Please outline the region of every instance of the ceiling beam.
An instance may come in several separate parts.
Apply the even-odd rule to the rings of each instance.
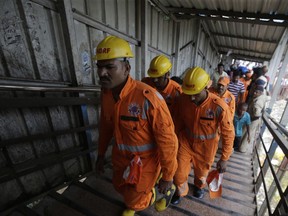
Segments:
[[[235,17],[242,18],[246,17],[253,18],[271,19],[271,20],[275,19],[288,21],[288,15],[282,14],[269,14],[259,13],[239,12],[228,11],[218,10],[209,10],[203,9],[187,8],[183,8],[167,7],[168,11],[175,13],[181,13],[192,14],[196,14],[194,15],[200,14],[208,16],[213,15]]]
[[[247,40],[260,41],[258,42],[272,43],[276,44],[280,41],[274,40],[264,39],[252,37],[239,36],[235,35],[223,34],[215,32],[211,32],[211,35],[216,36],[228,37],[233,38]]]
[[[251,50],[247,49],[243,49],[235,47],[225,46],[217,44],[218,49],[222,49],[220,48],[225,49],[232,50],[232,51],[234,50],[246,52],[251,52],[257,54],[255,53],[260,54],[272,56],[273,55],[273,51],[272,53],[259,52],[254,50],[249,49]]]
[[[207,20],[222,21],[231,22],[246,23],[262,25],[280,26],[284,27],[288,27],[288,22],[286,21],[282,23],[275,22],[270,20],[271,21],[262,21],[258,19],[259,20],[252,20],[244,18],[243,19],[231,18],[216,17],[206,16],[193,15],[189,15],[183,14],[185,15],[178,15],[180,14],[174,16],[179,20],[182,19],[196,19]]]
[[[176,17],[175,17],[173,13],[170,13],[164,5],[158,0],[149,0],[149,2],[150,2],[152,6],[156,7],[163,12],[166,16],[170,17],[173,21],[177,22],[178,21]]]
[[[264,58],[247,55],[235,54],[230,54],[230,56],[231,56],[235,59],[245,60],[250,61],[261,62],[261,63],[265,61],[270,61],[270,59],[268,58]],[[228,53],[226,52],[221,51],[218,53],[225,55]]]
[[[270,59],[268,58],[255,57],[251,56],[247,55],[249,56],[243,55],[230,55],[233,56],[234,59],[236,59],[248,61],[252,61],[262,63],[266,61],[270,61]]]

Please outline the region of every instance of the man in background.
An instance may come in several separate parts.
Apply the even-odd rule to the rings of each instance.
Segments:
[[[262,114],[264,110],[267,98],[265,94],[263,94],[264,90],[264,86],[256,86],[253,96],[253,98],[248,105],[248,114],[249,112],[251,118],[250,133],[250,143],[249,140],[249,131],[245,130],[241,144],[239,147],[239,151],[243,153],[247,151],[248,149],[248,144],[251,143],[253,148],[254,144],[259,132],[259,126],[260,128]],[[253,152],[251,147],[249,151]]]
[[[183,92],[177,101],[174,115],[174,119],[176,131],[179,141],[179,147],[177,159],[178,161],[178,168],[174,177],[174,182],[177,186],[177,190],[172,199],[171,204],[178,204],[183,196],[187,195],[189,190],[188,183],[188,177],[191,170],[191,163],[193,164],[194,172],[194,188],[193,195],[197,198],[203,198],[207,175],[214,161],[220,136],[222,137],[222,153],[217,165],[218,172],[222,173],[226,171],[227,162],[232,152],[233,147],[234,133],[233,121],[230,110],[227,104],[217,96],[211,93],[207,90],[207,86],[210,82],[210,78],[206,71],[199,67],[189,69],[185,76],[182,87]],[[221,132],[219,133],[219,127]]]
[[[212,86],[213,87],[216,89],[217,88],[217,84],[220,77],[229,77],[227,73],[224,70],[224,65],[221,63],[219,63],[217,67],[217,70],[215,71],[214,72],[211,76]]]
[[[209,88],[209,91],[214,94],[215,94],[221,98],[229,107],[231,112],[231,115],[234,116],[235,110],[235,98],[233,94],[229,91],[227,89],[229,82],[230,84],[230,79],[227,77],[220,77],[218,81],[218,84],[216,89],[212,87]]]
[[[156,89],[162,95],[165,100],[170,111],[171,112],[176,99],[177,99],[182,92],[181,87],[178,83],[174,81],[169,78],[170,74],[170,71],[172,67],[172,63],[170,61],[167,57],[163,55],[159,55],[152,59],[148,72],[149,77],[146,77],[141,80],[145,83]]]

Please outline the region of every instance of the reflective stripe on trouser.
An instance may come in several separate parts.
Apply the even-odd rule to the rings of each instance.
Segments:
[[[206,178],[211,167],[213,163],[217,148],[218,143],[205,142],[197,143],[190,145],[185,135],[182,133],[179,137],[179,147],[177,159],[178,161],[178,168],[174,177],[174,181],[177,187],[178,195],[183,196],[187,195],[188,191],[188,184],[187,186],[188,179],[191,169],[191,162],[194,169],[194,185],[200,188],[205,187],[206,183]],[[211,147],[209,148],[206,147]]]

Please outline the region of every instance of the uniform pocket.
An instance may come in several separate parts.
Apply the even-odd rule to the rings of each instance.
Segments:
[[[216,124],[215,120],[211,118],[210,120],[210,118],[206,118],[200,117],[200,125],[207,127],[212,127],[213,128]]]
[[[137,116],[127,116],[121,115],[120,118],[120,126],[124,128],[125,129],[134,131],[138,131],[145,127],[145,126],[147,123],[147,121],[142,120]]]

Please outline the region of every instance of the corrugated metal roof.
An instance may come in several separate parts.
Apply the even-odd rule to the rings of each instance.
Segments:
[[[155,0],[177,19],[200,19],[205,22],[217,47],[219,52],[225,54],[230,50],[232,51],[232,55],[240,59],[246,59],[251,60],[255,59],[270,60],[284,32],[288,25],[288,0],[200,0]],[[276,20],[282,20],[282,22],[276,22]]]

